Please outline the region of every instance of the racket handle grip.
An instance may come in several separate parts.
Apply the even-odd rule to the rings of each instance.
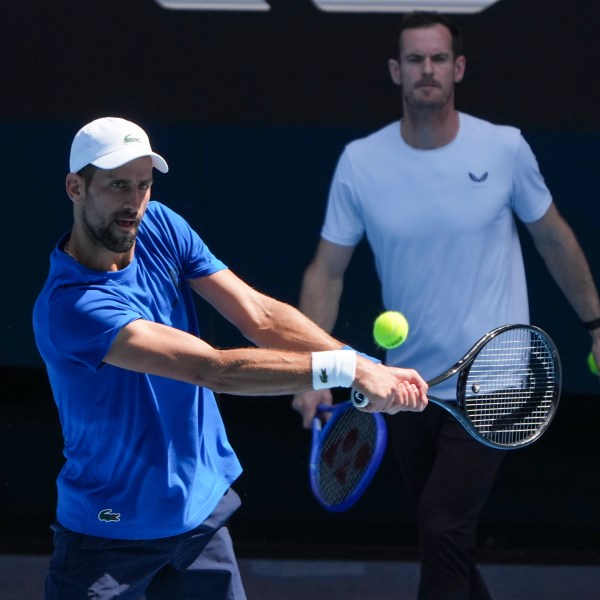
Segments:
[[[369,399],[362,393],[352,388],[351,393],[351,400],[355,408],[362,408],[366,407],[369,403]]]

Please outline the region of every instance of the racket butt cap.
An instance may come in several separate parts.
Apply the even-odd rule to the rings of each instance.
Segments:
[[[353,389],[351,392],[351,400],[353,404],[356,408],[362,408],[366,407],[369,403],[369,399],[365,395],[358,391]]]

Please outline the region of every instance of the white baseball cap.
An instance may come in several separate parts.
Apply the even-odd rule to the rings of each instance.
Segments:
[[[82,128],[76,135],[72,144],[70,156],[70,172],[76,173],[87,165],[91,164],[102,169],[114,169],[137,158],[148,156],[152,158],[153,166],[164,174],[169,170],[166,161],[152,150],[148,136],[141,127],[125,119],[114,117],[105,117],[93,121]]]

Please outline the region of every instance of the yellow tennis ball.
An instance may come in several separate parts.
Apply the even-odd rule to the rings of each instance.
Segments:
[[[595,376],[600,376],[600,370],[597,364],[593,354],[594,353],[590,352],[587,359],[588,366],[592,374],[597,375]]]
[[[386,311],[379,315],[374,322],[373,331],[373,336],[377,344],[384,349],[393,349],[403,344],[407,337],[409,332],[409,325],[404,315],[396,311]]]

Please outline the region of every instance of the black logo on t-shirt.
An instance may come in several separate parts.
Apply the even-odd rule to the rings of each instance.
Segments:
[[[111,508],[107,508],[100,511],[98,515],[98,520],[106,522],[116,522],[120,521],[121,515],[120,513],[114,513]]]
[[[469,176],[472,181],[476,183],[483,183],[488,177],[488,172],[483,173],[480,177],[477,176],[470,172],[469,171]]]

